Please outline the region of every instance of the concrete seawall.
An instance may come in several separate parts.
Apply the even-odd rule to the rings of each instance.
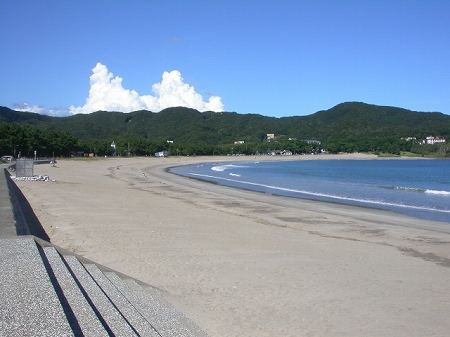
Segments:
[[[1,169],[0,180],[0,237],[13,237],[17,236],[15,222],[9,189],[9,182],[12,182],[9,174],[6,168],[6,165],[0,165]]]
[[[32,208],[21,191],[10,177],[9,171],[5,167],[0,183],[0,192],[1,204],[5,211],[1,214],[5,213],[5,219],[0,223],[0,227],[11,234],[12,230],[17,235],[33,235],[43,240],[50,242],[50,239],[35,214]],[[13,229],[11,229],[11,222],[13,225]]]

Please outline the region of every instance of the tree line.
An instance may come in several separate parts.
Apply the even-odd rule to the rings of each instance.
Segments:
[[[450,157],[450,150],[444,144],[422,145],[393,136],[379,137],[355,137],[331,139],[321,143],[287,138],[283,137],[269,142],[266,138],[256,141],[244,142],[240,144],[229,143],[219,144],[211,144],[207,142],[169,142],[165,139],[157,140],[149,140],[142,137],[128,137],[104,139],[79,139],[67,132],[40,129],[29,125],[21,125],[14,123],[0,123],[0,154],[5,155],[10,155],[34,158],[34,150],[38,157],[67,157],[92,154],[96,156],[111,156],[115,154],[121,156],[153,156],[156,152],[167,151],[171,156],[216,155],[253,155],[284,151],[296,154],[338,153],[343,152],[349,153],[356,152],[387,153],[399,156],[402,152],[411,152],[423,155]],[[116,145],[115,150],[111,145],[113,141]]]

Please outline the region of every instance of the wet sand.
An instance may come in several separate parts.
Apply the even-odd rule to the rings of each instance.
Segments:
[[[174,175],[164,171],[168,167],[191,163],[231,160],[236,161],[273,160],[273,157],[176,157],[172,158],[124,158],[89,160],[59,160],[57,166],[35,165],[34,174],[48,175],[53,182],[17,181],[19,186],[54,244],[162,289],[168,299],[212,336],[447,336],[450,330],[450,224],[419,219],[379,210],[283,197],[231,188]],[[375,159],[364,155],[306,156],[275,159],[282,160],[316,160],[332,158]]]

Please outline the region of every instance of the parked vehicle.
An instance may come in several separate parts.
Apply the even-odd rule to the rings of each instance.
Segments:
[[[4,156],[3,156],[0,158],[2,162],[11,162],[15,159],[13,158],[15,157],[6,155]]]

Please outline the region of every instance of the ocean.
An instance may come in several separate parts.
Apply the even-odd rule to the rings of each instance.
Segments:
[[[444,160],[301,160],[255,161],[240,162],[213,163],[183,166],[172,168],[171,172],[184,176],[197,178],[228,186],[285,196],[369,207],[388,210],[420,218],[440,221],[450,223],[450,160]]]

